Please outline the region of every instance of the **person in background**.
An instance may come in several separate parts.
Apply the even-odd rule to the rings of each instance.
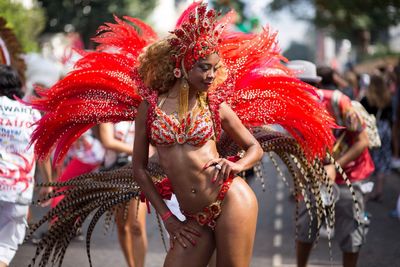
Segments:
[[[119,242],[129,267],[143,267],[145,262],[145,257],[147,249],[146,222],[146,208],[145,204],[136,199],[132,199],[129,203],[118,208],[115,212],[115,220],[117,225]],[[99,124],[99,138],[106,151],[104,162],[104,166],[105,170],[112,170],[123,166],[132,161],[133,146],[135,129],[135,122],[121,122],[116,124],[108,123]],[[150,146],[149,158],[153,156],[156,151]]]
[[[332,68],[328,66],[318,66],[317,69],[317,75],[321,77],[320,88],[322,88],[332,90],[338,90],[347,95],[348,97],[353,98],[353,94],[351,86],[352,85],[335,70]]]
[[[17,72],[12,67],[2,64],[0,67],[0,129],[2,134],[0,140],[0,267],[5,267],[9,265],[15,254],[19,245],[23,242],[27,225],[28,208],[32,200],[36,161],[34,156],[33,147],[29,147],[30,137],[34,129],[32,126],[40,117],[40,113],[33,109],[22,104],[14,99],[15,96],[19,98],[23,98],[22,84],[21,80]],[[45,181],[51,182],[51,171],[50,160],[37,163]],[[51,192],[51,187],[43,187],[40,193],[42,197]],[[46,206],[50,202],[46,202],[41,205]]]
[[[384,77],[378,74],[375,74],[371,76],[369,87],[366,92],[366,96],[360,101],[361,103],[369,113],[375,115],[378,131],[381,141],[381,147],[370,151],[374,162],[375,168],[374,174],[375,176],[374,190],[367,198],[370,200],[377,200],[381,199],[383,192],[384,178],[391,172],[391,160],[392,150],[391,146],[392,132],[392,118],[393,116],[391,98],[391,93],[385,81]]]
[[[359,91],[359,76],[355,69],[353,64],[349,63],[348,65],[347,63],[347,69],[344,73],[343,75],[344,79],[348,82],[348,86],[342,90],[347,95],[352,99],[356,99],[358,97]]]
[[[321,90],[317,90],[320,101],[335,119],[336,124],[343,127],[334,131],[334,134],[337,139],[335,147],[338,149],[333,151],[336,161],[344,170],[353,185],[355,192],[355,197],[360,207],[360,214],[363,215],[364,211],[364,201],[360,186],[362,181],[366,179],[374,171],[374,166],[368,150],[369,140],[365,129],[366,125],[353,108],[349,98],[337,90]],[[343,267],[355,267],[361,247],[365,241],[367,231],[368,221],[363,216],[358,220],[358,215],[354,211],[354,203],[352,195],[340,174],[336,173],[335,165],[326,165],[325,168],[328,174],[329,178],[337,184],[339,188],[339,197],[335,205],[335,236],[343,253]],[[297,255],[297,267],[303,267],[307,266],[308,259],[318,232],[316,220],[310,220],[306,207],[302,205],[299,215],[298,224]],[[316,66],[311,62],[300,60],[295,60],[288,63],[288,67],[293,70],[299,79],[313,86],[319,86],[319,84],[328,84],[323,78],[317,75]],[[311,232],[309,232],[311,226]]]

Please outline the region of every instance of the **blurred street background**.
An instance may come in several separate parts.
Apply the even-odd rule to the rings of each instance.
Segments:
[[[369,86],[370,76],[377,73],[384,77],[391,94],[393,109],[393,157],[391,163],[392,173],[386,177],[382,196],[378,200],[367,202],[367,211],[371,221],[366,245],[362,248],[359,263],[360,267],[385,267],[400,266],[400,222],[396,204],[400,191],[400,122],[399,94],[400,88],[400,1],[386,0],[372,1],[354,0],[209,0],[210,4],[225,13],[234,8],[238,15],[233,30],[249,33],[261,31],[269,25],[273,31],[277,31],[282,53],[288,60],[307,60],[334,70],[336,87],[352,99],[360,100]],[[69,72],[80,56],[75,49],[92,50],[96,47],[91,38],[96,35],[96,30],[102,23],[114,21],[113,15],[138,17],[153,26],[161,37],[173,28],[178,15],[193,1],[189,0],[0,0],[0,17],[7,19],[7,26],[13,30],[22,45],[27,66],[26,79],[26,92],[30,95],[35,84],[50,87]],[[270,161],[264,158],[265,193],[259,180],[252,179],[250,183],[257,195],[259,203],[259,217],[252,266],[295,266],[295,203],[290,197],[290,189],[278,176]],[[102,221],[97,227],[91,243],[94,266],[126,266],[117,238],[116,229],[105,235]],[[148,216],[147,230],[149,242],[146,266],[154,267],[162,265],[165,253],[154,212]],[[340,266],[341,254],[334,239],[332,245],[332,261],[327,239],[321,238],[312,253],[309,266]],[[85,241],[75,240],[68,249],[63,267],[89,266],[86,254]],[[21,246],[10,267],[26,267],[35,254],[35,245],[30,240]],[[31,219],[34,223],[45,213],[46,209],[33,206]]]

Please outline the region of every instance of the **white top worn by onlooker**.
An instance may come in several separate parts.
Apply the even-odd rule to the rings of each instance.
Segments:
[[[32,197],[34,184],[35,160],[33,146],[29,147],[30,137],[34,129],[32,126],[41,116],[39,112],[16,101],[11,100],[5,96],[0,96],[0,201],[10,202],[20,204],[30,204]]]

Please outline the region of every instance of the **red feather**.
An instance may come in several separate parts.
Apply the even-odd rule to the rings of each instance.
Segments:
[[[39,98],[33,98],[29,104],[35,108],[46,113],[37,123],[37,127],[32,136],[31,143],[35,143],[35,153],[40,158],[46,158],[55,145],[55,162],[57,163],[64,157],[70,146],[76,139],[88,129],[99,123],[106,122],[114,122],[134,120],[137,110],[142,98],[136,91],[135,83],[131,75],[138,56],[144,47],[155,40],[156,36],[149,26],[138,20],[125,17],[128,21],[135,24],[135,27],[117,18],[115,24],[108,23],[100,28],[101,34],[93,39],[101,44],[95,52],[83,52],[83,57],[75,64],[75,70],[71,72],[47,91],[38,88]],[[116,53],[106,53],[111,49],[117,49]]]
[[[312,160],[315,157],[325,158],[326,151],[332,148],[334,140],[331,129],[336,124],[316,98],[315,88],[304,83],[295,78],[282,62],[286,60],[280,53],[276,38],[277,34],[267,27],[257,34],[236,33],[229,32],[223,33],[220,54],[229,72],[229,78],[223,85],[216,89],[215,93],[221,95],[232,107],[244,124],[248,126],[257,126],[269,124],[280,124],[299,142],[308,158]]]
[[[202,2],[203,1],[196,2],[198,1],[194,1],[191,5],[184,10],[178,19],[175,26],[175,29],[180,28],[184,22],[187,22],[190,14],[195,12],[195,10]]]

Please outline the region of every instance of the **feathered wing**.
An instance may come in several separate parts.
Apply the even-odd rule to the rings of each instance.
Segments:
[[[70,146],[83,132],[97,124],[105,122],[116,122],[134,120],[139,105],[142,99],[135,87],[134,66],[136,66],[138,56],[144,47],[156,39],[156,35],[151,27],[137,19],[126,17],[124,21],[115,17],[116,24],[109,23],[99,28],[99,35],[93,39],[100,44],[95,52],[82,52],[83,57],[77,62],[73,71],[48,90],[39,90],[40,98],[32,99],[30,105],[46,113],[38,123],[31,142],[35,144],[35,153],[40,158],[46,158],[50,152],[55,146],[55,161],[58,162],[64,157]]]
[[[308,159],[323,158],[333,145],[334,140],[331,129],[336,124],[316,98],[314,88],[296,79],[288,69],[281,63],[284,58],[280,55],[280,51],[277,45],[276,32],[272,32],[268,27],[258,34],[251,34],[227,32],[222,35],[220,53],[229,72],[227,80],[213,93],[218,94],[224,94],[226,100],[245,125],[249,127],[273,124],[280,124],[298,141]]]
[[[35,231],[46,222],[51,221],[52,223],[47,235],[42,239],[37,246],[35,255],[32,260],[30,266],[35,266],[37,262],[39,266],[46,266],[50,261],[53,267],[55,265],[61,266],[63,261],[66,250],[78,230],[87,219],[89,224],[86,236],[86,247],[90,266],[92,266],[90,251],[90,243],[92,234],[96,225],[101,217],[110,212],[114,212],[118,209],[124,209],[127,202],[142,195],[138,185],[132,181],[132,164],[126,166],[116,170],[105,172],[98,172],[81,175],[69,181],[43,184],[38,186],[52,186],[56,189],[44,199],[39,200],[38,202],[46,200],[61,195],[65,195],[55,208],[51,209],[40,221],[31,226],[26,238],[30,238]],[[154,182],[157,187],[161,188],[160,193],[165,186],[161,185],[165,175],[158,164],[155,162],[149,162],[148,171]],[[112,220],[109,215],[105,226],[108,227]],[[88,214],[94,214],[92,218]]]
[[[31,142],[35,144],[35,153],[40,158],[45,158],[55,146],[55,162],[61,161],[72,143],[88,129],[99,123],[110,122],[131,121],[135,119],[138,107],[144,96],[137,91],[144,89],[137,83],[139,79],[136,69],[137,59],[144,47],[156,40],[157,36],[150,26],[135,18],[124,17],[124,20],[115,17],[116,23],[108,23],[100,27],[98,36],[92,39],[99,44],[96,51],[88,52],[80,51],[83,57],[77,62],[73,71],[48,90],[41,89],[37,90],[40,97],[32,100],[29,104],[39,110],[43,111],[44,115],[38,123]],[[42,186],[52,186],[63,190],[49,194],[48,199],[61,194],[65,196],[63,200],[43,218],[31,228],[28,237],[41,225],[49,220],[53,222],[49,230],[49,234],[39,243],[31,265],[38,259],[40,266],[44,266],[50,261],[61,266],[66,249],[77,231],[88,217],[90,213],[95,212],[87,233],[87,252],[91,266],[90,249],[90,238],[96,224],[103,214],[113,210],[135,198],[140,197],[140,190],[136,183],[132,182],[132,166],[108,172],[92,173],[76,177],[72,180],[64,183],[53,183]],[[148,172],[155,178],[160,178],[162,174],[157,164],[151,164]]]
[[[107,122],[131,121],[135,119],[138,106],[142,100],[149,92],[144,89],[135,67],[139,55],[145,46],[155,41],[157,37],[152,28],[138,19],[127,17],[123,20],[115,17],[116,23],[108,23],[99,28],[98,35],[93,40],[99,44],[96,51],[90,52],[79,51],[83,56],[75,65],[75,69],[64,78],[48,90],[38,89],[39,98],[31,99],[30,105],[44,113],[33,134],[31,142],[35,144],[35,152],[38,158],[45,158],[55,146],[54,162],[61,161],[72,143],[88,129],[97,124]],[[49,235],[39,243],[31,265],[35,265],[36,260],[40,261],[39,265],[44,266],[50,261],[61,266],[65,252],[76,231],[88,217],[89,213],[96,212],[88,228],[87,248],[90,265],[90,236],[97,222],[103,214],[140,196],[140,190],[136,183],[132,182],[132,165],[127,167],[109,172],[91,173],[76,177],[72,180],[64,183],[49,183],[41,186],[53,186],[59,190],[49,195],[48,199],[63,194],[65,198],[41,220],[31,228],[29,236],[41,225],[49,220],[53,222],[49,230]],[[150,175],[155,179],[156,186],[163,173],[155,162],[148,166]],[[165,186],[163,182],[161,189]]]

